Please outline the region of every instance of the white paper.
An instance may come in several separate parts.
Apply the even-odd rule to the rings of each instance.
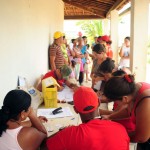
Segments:
[[[57,99],[61,101],[64,100],[67,102],[73,101],[73,93],[72,89],[68,88],[70,87],[65,87],[61,92],[57,92]]]
[[[62,110],[63,112],[53,115],[52,112],[52,111],[56,109],[56,108],[42,109],[38,109],[37,112],[37,116],[45,116],[47,118],[59,118],[73,116],[73,114],[70,109],[69,107],[66,107],[62,108]]]
[[[45,86],[47,87],[51,85],[54,85],[54,83],[52,79],[51,78],[47,78],[49,79],[45,80]]]
[[[99,90],[100,90],[100,88],[102,83],[101,79],[100,81],[96,82],[94,86],[94,89]]]
[[[19,76],[18,79],[19,83],[19,87],[22,87],[27,88],[27,85],[26,78]]]

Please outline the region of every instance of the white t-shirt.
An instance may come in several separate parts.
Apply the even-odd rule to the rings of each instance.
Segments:
[[[122,57],[120,60],[119,66],[124,67],[130,67],[130,62],[129,58],[124,58]],[[128,56],[130,55],[130,47],[126,47],[125,45],[122,46],[123,56]]]
[[[23,150],[20,146],[17,139],[18,134],[23,127],[21,126],[15,129],[7,129],[5,133],[4,131],[2,135],[0,138],[0,150]]]

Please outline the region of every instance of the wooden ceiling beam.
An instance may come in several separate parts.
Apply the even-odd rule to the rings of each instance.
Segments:
[[[99,16],[100,18],[104,18],[105,16],[104,15],[99,12],[101,11],[96,11],[92,9],[88,9],[90,8],[84,6],[80,4],[78,4],[74,2],[67,0],[63,0],[65,3],[75,6],[79,8],[87,11],[94,14],[95,15]]]
[[[75,8],[73,6],[73,11],[75,15]]]
[[[92,3],[90,3],[89,4],[88,3],[84,5],[88,6],[88,7],[93,7],[98,9],[102,7],[105,8],[105,7],[109,7],[108,5],[103,5],[103,3],[97,3],[97,4],[92,2]],[[81,4],[81,3],[77,2],[76,3]],[[82,4],[83,4],[83,3]]]
[[[108,10],[106,8],[99,6],[101,7],[92,6],[94,5],[89,5],[89,8],[93,9],[91,8],[93,8],[98,11],[102,11],[106,12]]]
[[[65,10],[64,8],[65,13],[65,17],[67,17],[67,19],[72,19],[74,16],[74,19],[80,18],[78,19],[84,19],[85,16],[85,19],[90,18],[107,18],[111,11],[116,9],[117,10],[121,9],[124,5],[130,1],[131,0],[62,0],[65,4]]]
[[[93,10],[93,8],[97,11],[99,12],[100,11],[104,12],[105,15],[108,9],[109,11],[109,6],[107,5],[104,6],[103,4],[98,2],[98,4],[94,3],[95,1],[91,3],[87,6],[89,7],[89,8]],[[81,3],[78,2],[74,2],[77,4],[81,5],[81,4],[82,3],[82,6],[83,5],[87,5],[87,4],[84,3],[84,4],[83,3],[84,2],[80,2]],[[66,5],[70,6],[72,5],[70,5],[66,3]],[[71,2],[72,2],[72,1],[71,0]]]
[[[82,3],[84,5],[90,6],[93,5],[99,7],[99,6],[103,6],[107,7],[108,5],[111,6],[112,4],[105,3],[105,1],[103,0],[103,2],[95,1],[96,0],[92,1],[92,0],[90,1],[86,0],[88,1],[85,0],[84,1],[80,2],[82,1],[76,1],[75,3],[81,4]],[[114,3],[113,2],[113,4],[114,4]]]
[[[68,15],[70,16],[65,16],[64,18],[65,20],[74,19],[83,19],[81,20],[86,19],[105,19],[95,15],[78,15],[74,16]]]
[[[124,2],[125,3],[126,0],[117,0],[114,4],[109,10],[106,15],[107,18],[108,16],[112,10],[114,10],[121,6]]]
[[[115,3],[111,0],[95,0],[98,2],[104,3],[112,5]]]
[[[66,7],[64,7],[65,13],[67,16],[68,14]]]
[[[86,1],[82,1],[78,2],[80,1],[75,1],[74,3],[82,5],[80,4],[84,5],[93,6],[97,7],[95,6],[100,7],[109,7],[113,4],[109,4],[109,5],[104,2],[102,3],[103,2],[91,1],[89,2],[88,0]],[[65,4],[69,6],[71,4],[67,4],[67,3]],[[71,3],[74,1],[70,1]],[[64,1],[66,0],[62,0]],[[103,1],[104,1],[105,0],[103,0]]]

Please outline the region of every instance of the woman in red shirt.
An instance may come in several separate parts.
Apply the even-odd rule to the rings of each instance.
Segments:
[[[128,118],[131,117],[132,120],[135,125],[135,131],[129,134],[131,142],[137,142],[138,144],[138,148],[143,149],[141,150],[146,150],[150,149],[150,84],[142,82],[140,83],[135,83],[133,75],[127,75],[127,74],[121,77],[114,77],[109,80],[108,81],[105,85],[104,91],[104,95],[110,100],[108,101],[114,101],[119,100],[122,106],[116,115],[118,119],[119,117],[120,119],[124,118]]]

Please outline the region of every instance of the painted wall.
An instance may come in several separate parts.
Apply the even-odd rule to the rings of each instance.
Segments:
[[[62,0],[1,0],[0,3],[0,84],[1,82],[0,91],[0,106],[2,105],[3,99],[7,92],[12,89],[16,88],[17,84],[17,79],[18,75],[26,77],[31,84],[34,84],[37,78],[48,70],[48,64],[47,55],[48,47],[49,43],[52,43],[53,37],[53,33],[57,30],[63,31],[64,11],[64,5]]]
[[[130,58],[130,70],[134,73],[136,74],[136,81],[139,82],[145,82],[146,80],[146,70],[147,58],[148,42],[148,38],[149,16],[149,0],[144,0],[141,6],[141,1],[139,0],[131,0],[131,39]],[[142,36],[142,41],[141,39]]]

